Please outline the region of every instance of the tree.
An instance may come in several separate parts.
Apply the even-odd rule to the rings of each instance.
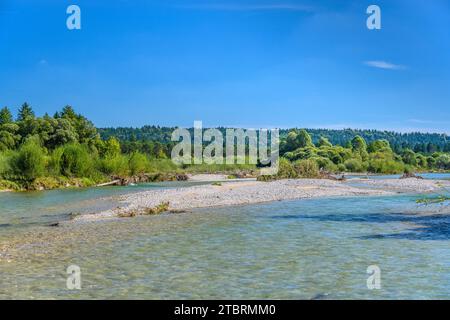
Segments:
[[[135,175],[137,174],[144,173],[146,170],[148,166],[148,162],[147,157],[143,154],[138,152],[134,152],[130,155],[129,160],[129,167],[131,175]]]
[[[49,134],[48,139],[45,143],[46,147],[50,149],[53,149],[57,147],[65,144],[74,143],[78,142],[78,135],[69,120],[62,118],[56,119],[48,119],[51,124],[53,129],[51,133]]]
[[[417,154],[416,158],[417,160],[417,165],[423,168],[427,168],[428,166],[427,158],[423,155],[421,154]]]
[[[42,176],[44,174],[45,166],[45,156],[44,151],[40,145],[38,137],[31,137],[20,147],[18,152],[15,156],[12,163],[16,173],[17,174],[22,176],[26,179],[31,181],[38,177]]]
[[[58,114],[58,117],[68,120],[71,124],[75,130],[78,137],[78,142],[83,144],[85,143],[89,143],[97,137],[97,131],[93,123],[79,113],[78,115],[70,105],[65,106],[60,114]]]
[[[105,157],[109,158],[113,158],[119,156],[121,152],[121,149],[119,141],[114,137],[112,137],[105,141],[103,146],[103,150],[101,150],[101,154]]]
[[[297,133],[293,130],[287,134],[285,146],[285,150],[287,151],[291,151],[295,150],[299,147],[297,139]]]
[[[17,121],[23,121],[30,118],[34,118],[35,116],[34,112],[29,104],[25,102],[20,108],[18,114]]]
[[[84,145],[76,144],[69,144],[65,146],[64,145],[59,164],[61,171],[64,175],[69,177],[74,176],[81,177],[85,177],[90,175],[92,168],[92,158],[89,154],[88,148]]]
[[[436,159],[436,165],[438,169],[446,170],[450,169],[450,156],[447,154],[440,154]]]
[[[19,129],[19,127],[14,123],[9,123],[1,125],[0,126],[0,151],[3,150],[10,149],[14,149],[20,139],[20,135],[16,134]]]
[[[60,117],[62,118],[66,118],[70,120],[76,120],[78,116],[77,115],[74,110],[70,105],[66,105],[62,110],[61,114],[60,112]]]
[[[361,136],[357,135],[352,139],[351,144],[353,152],[354,152],[360,156],[363,161],[366,161],[368,158],[367,146],[366,142]]]
[[[387,152],[392,153],[392,148],[391,150],[390,143],[386,140],[377,140],[373,142],[368,146],[368,150],[370,153],[379,152]]]
[[[439,151],[438,148],[439,147],[434,144],[430,142],[429,144],[428,142],[427,148],[427,152],[431,154],[432,153]]]
[[[19,128],[13,121],[13,117],[10,111],[6,106],[0,110],[0,150],[13,149],[17,143],[20,138],[20,136],[16,134]]]
[[[8,124],[13,122],[13,118],[11,113],[8,107],[5,107],[0,110],[0,126],[5,125],[3,124]]]
[[[306,130],[302,129],[303,130],[300,130],[297,136],[297,142],[300,148],[310,147],[313,146],[312,139],[308,132]]]
[[[332,145],[328,139],[328,138],[321,136],[319,139],[319,140],[317,144],[318,147],[331,147]]]
[[[405,149],[402,155],[402,159],[404,163],[410,165],[415,166],[417,165],[417,161],[416,154],[410,149]]]

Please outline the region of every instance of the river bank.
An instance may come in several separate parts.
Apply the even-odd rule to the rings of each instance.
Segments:
[[[81,215],[74,218],[73,221],[86,221],[122,217],[131,217],[139,215],[153,214],[165,211],[179,212],[199,208],[254,204],[258,203],[298,199],[306,199],[326,197],[342,197],[388,195],[399,193],[426,193],[438,191],[445,187],[450,187],[450,181],[442,180],[394,179],[353,179],[350,183],[323,179],[304,179],[282,180],[267,182],[255,181],[251,179],[244,179],[239,181],[225,182],[166,190],[154,190],[125,195],[119,198],[120,205],[115,208],[97,213]]]

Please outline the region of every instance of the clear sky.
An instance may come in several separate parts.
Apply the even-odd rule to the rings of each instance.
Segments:
[[[23,101],[29,102],[38,114],[53,113],[68,103],[99,126],[140,126],[148,124],[192,126],[194,120],[201,120],[207,126],[368,128],[407,131],[419,130],[450,133],[450,0],[297,1],[259,0],[160,0],[156,1],[96,0],[0,0],[0,106],[9,106],[14,112]],[[368,30],[366,26],[366,9],[372,3],[381,7],[382,30]],[[69,31],[66,26],[66,7],[71,4],[80,5],[82,29]]]

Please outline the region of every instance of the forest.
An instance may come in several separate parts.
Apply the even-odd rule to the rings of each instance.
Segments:
[[[141,128],[96,128],[93,123],[84,116],[75,112],[71,106],[66,106],[52,116],[47,114],[37,117],[29,103],[24,103],[14,118],[8,106],[0,109],[0,189],[23,190],[47,189],[72,186],[90,186],[109,181],[115,177],[127,177],[151,173],[161,175],[159,179],[166,179],[165,173],[254,171],[255,165],[202,165],[178,167],[170,159],[170,152],[175,142],[169,141],[174,127],[145,126]],[[447,136],[442,134],[411,133],[407,134],[372,130],[353,130],[297,129],[280,131],[280,167],[293,171],[286,177],[309,177],[318,172],[338,173],[344,172],[397,173],[417,171],[443,171],[450,170],[450,148]],[[224,132],[226,128],[218,128]]]

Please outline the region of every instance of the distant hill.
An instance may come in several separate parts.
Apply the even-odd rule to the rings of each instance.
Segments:
[[[413,132],[415,133],[399,133],[390,131],[368,130],[344,129],[339,130],[333,129],[306,129],[311,135],[315,143],[322,136],[328,138],[332,144],[345,146],[349,141],[357,135],[361,136],[369,143],[376,140],[384,139],[388,141],[396,152],[409,148],[417,152],[430,153],[441,151],[450,152],[450,137],[445,134]],[[175,128],[171,127],[149,126],[145,126],[141,128],[122,127],[114,128],[99,128],[98,130],[103,140],[113,136],[124,142],[129,141],[143,140],[157,142],[164,144],[170,143],[171,134]],[[284,138],[291,129],[280,130],[280,136]],[[218,128],[224,132],[226,128]]]

